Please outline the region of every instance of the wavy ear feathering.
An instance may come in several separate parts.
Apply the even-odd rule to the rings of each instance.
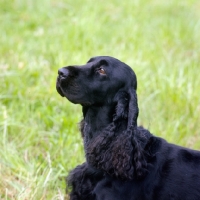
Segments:
[[[98,169],[100,169],[104,171],[108,174],[115,177],[122,179],[131,179],[135,176],[134,175],[133,154],[132,155],[133,149],[131,138],[131,135],[125,132],[119,135],[115,135],[115,127],[114,122],[113,122],[100,134],[96,137],[88,142],[87,145],[86,150],[86,154],[87,162],[94,167]]]
[[[118,102],[116,108],[116,116],[114,117],[114,121],[116,121],[121,117],[127,116],[128,117],[127,128],[125,133],[122,133],[129,136],[133,147],[132,153],[133,153],[132,163],[133,163],[135,170],[135,174],[137,178],[141,177],[145,174],[146,170],[146,162],[143,153],[143,149],[138,142],[137,137],[139,133],[138,129],[137,128],[137,121],[139,110],[137,100],[136,86],[134,90],[134,88],[128,87],[130,88],[128,92],[129,93],[122,91],[118,92],[116,96],[117,102]]]
[[[130,98],[129,101],[129,112],[128,121],[127,132],[133,136],[131,138],[134,151],[133,150],[134,158],[133,164],[134,163],[136,177],[140,178],[141,177],[145,175],[146,171],[147,164],[144,156],[143,149],[138,141],[137,136],[138,138],[139,131],[137,127],[137,121],[139,110],[137,100],[137,95],[136,90],[130,90],[129,93]]]

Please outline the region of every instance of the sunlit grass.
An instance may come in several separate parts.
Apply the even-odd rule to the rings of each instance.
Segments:
[[[170,142],[196,149],[200,149],[200,99],[199,95],[200,85],[199,71],[200,55],[200,4],[198,0],[176,1],[177,0],[163,1],[154,0],[148,2],[144,0],[123,1],[115,0],[107,2],[101,1],[94,2],[90,0],[83,1],[77,0],[73,1],[35,0],[20,0],[6,1],[2,0],[0,4],[0,27],[1,31],[0,44],[0,144],[1,148],[0,155],[0,199],[60,199],[64,199],[65,189],[65,178],[70,169],[84,161],[82,142],[77,124],[81,119],[81,106],[73,105],[57,94],[55,87],[55,82],[58,68],[70,64],[83,64],[91,57],[97,55],[108,55],[113,56],[127,63],[135,70],[138,80],[138,95],[140,110],[139,123],[158,136],[166,138]]]

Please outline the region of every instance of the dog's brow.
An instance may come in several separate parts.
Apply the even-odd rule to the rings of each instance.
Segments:
[[[90,58],[87,63],[93,62],[94,60],[94,58]]]
[[[108,65],[108,62],[105,60],[100,60],[99,64],[102,65]]]

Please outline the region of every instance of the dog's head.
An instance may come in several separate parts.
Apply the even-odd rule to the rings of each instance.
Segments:
[[[129,66],[122,62],[112,57],[104,56],[98,56],[90,59],[85,65],[77,66],[70,66],[59,69],[56,87],[58,92],[61,96],[65,97],[73,103],[80,104],[83,106],[101,105],[111,104],[116,103],[116,119],[122,116],[127,115],[130,120],[128,125],[132,125],[136,122],[138,114],[137,98],[136,94],[137,84],[136,76],[133,70]]]

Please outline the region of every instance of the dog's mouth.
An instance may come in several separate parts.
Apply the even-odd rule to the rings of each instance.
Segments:
[[[62,79],[63,78],[59,76],[57,77],[56,88],[57,92],[63,97],[65,96],[62,90],[61,83]]]

